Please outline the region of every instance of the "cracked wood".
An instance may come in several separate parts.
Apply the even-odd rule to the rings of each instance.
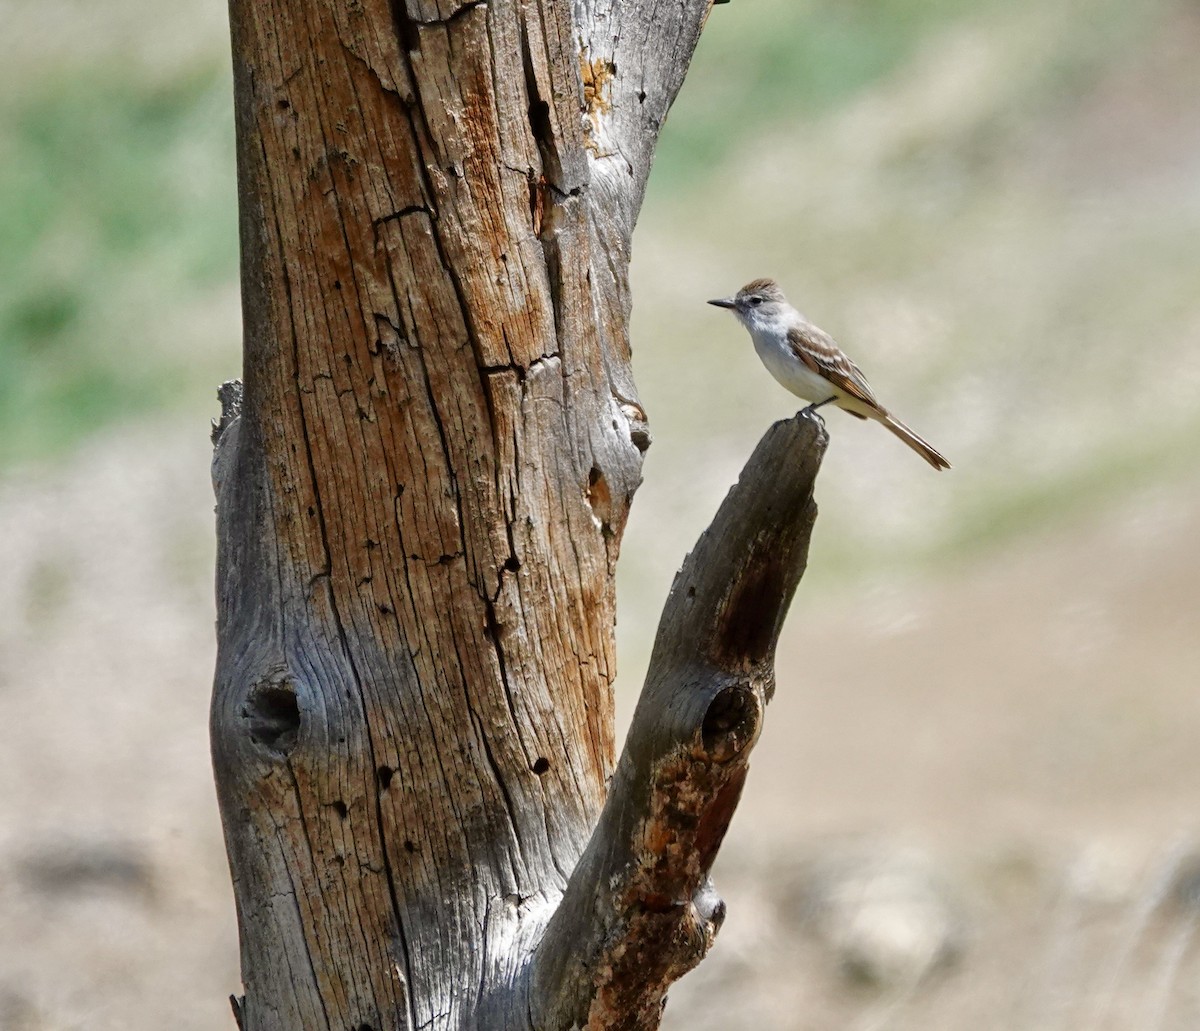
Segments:
[[[232,0],[244,317],[244,396],[221,428],[213,474],[218,493],[218,660],[212,715],[214,766],[239,910],[245,995],[236,1008],[244,1029],[528,1027],[523,978],[530,954],[591,835],[613,770],[614,566],[649,435],[629,369],[628,251],[659,128],[681,82],[709,5],[703,0],[670,5],[546,0]]]

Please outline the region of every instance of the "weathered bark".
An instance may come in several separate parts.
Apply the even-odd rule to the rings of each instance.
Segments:
[[[655,904],[692,904],[740,789],[746,736],[756,729],[778,621],[801,567],[807,523],[789,508],[769,517],[743,481],[726,544],[693,573],[698,598],[676,606],[612,798],[676,808],[663,826],[680,840],[643,842],[646,820],[602,806],[613,767],[614,565],[649,434],[629,373],[627,257],[659,127],[681,82],[709,3],[404,0],[232,0],[244,307],[244,395],[228,392],[213,465],[218,501],[218,657],[212,712],[213,762],[238,906],[245,997],[236,1008],[244,1030],[458,1028],[656,1027],[661,992],[699,953],[640,971],[612,946],[662,932]],[[800,502],[810,490],[815,460],[780,479]],[[615,892],[589,922],[587,891],[611,874]],[[758,583],[762,596],[718,597],[718,585]],[[767,559],[758,544],[774,533],[786,557]],[[563,966],[569,935],[580,935],[581,961]],[[660,859],[647,872],[641,851],[662,845]],[[695,783],[676,798],[666,777]],[[767,458],[787,466],[778,438]],[[652,999],[652,1013],[619,1009]]]
[[[535,1027],[655,1028],[668,985],[703,959],[724,917],[725,907],[707,876],[738,802],[766,705],[774,691],[774,653],[783,619],[804,569],[816,508],[811,494],[827,439],[818,416],[801,414],[770,429],[747,464],[740,479],[676,577],[662,615],[648,673],[600,820],[534,960]]]

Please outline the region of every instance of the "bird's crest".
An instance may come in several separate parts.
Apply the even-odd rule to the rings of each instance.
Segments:
[[[739,292],[739,296],[744,297],[754,295],[760,296],[765,300],[776,302],[786,302],[786,298],[777,283],[772,278],[758,278],[746,284]]]

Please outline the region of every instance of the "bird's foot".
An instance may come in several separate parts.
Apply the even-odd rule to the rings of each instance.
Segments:
[[[821,418],[818,413],[818,409],[836,400],[836,396],[831,396],[820,402],[814,402],[801,410],[798,414],[802,416],[814,416],[819,419]]]

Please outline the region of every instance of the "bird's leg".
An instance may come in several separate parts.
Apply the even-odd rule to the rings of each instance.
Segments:
[[[814,402],[801,410],[800,415],[815,415],[818,409],[836,400],[836,394],[820,402]]]

